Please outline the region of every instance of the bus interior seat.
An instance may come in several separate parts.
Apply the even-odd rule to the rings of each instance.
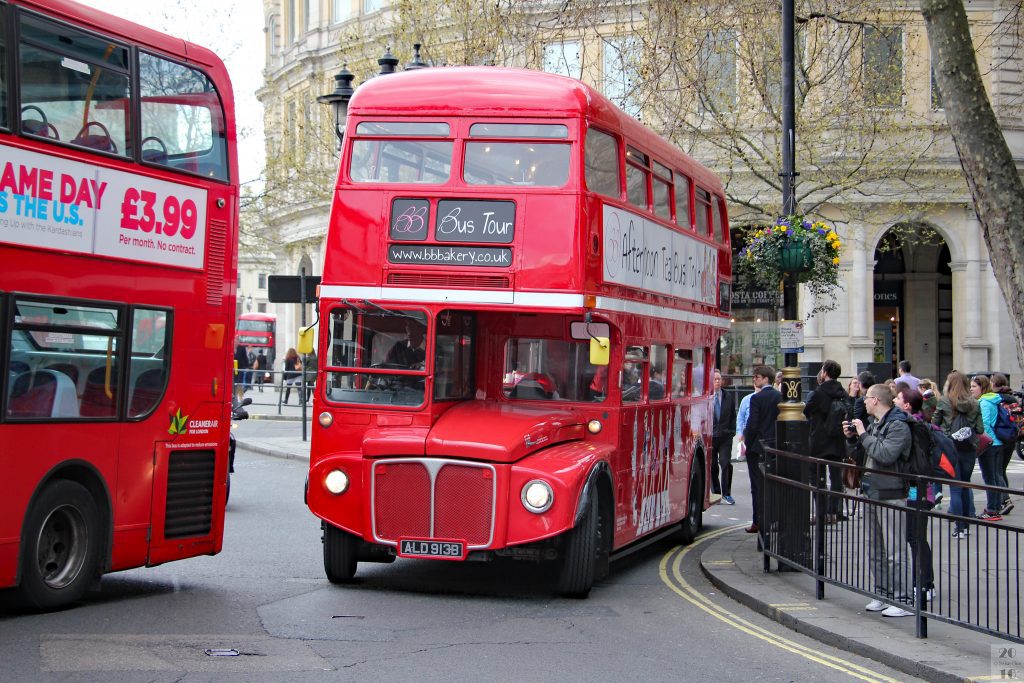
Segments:
[[[79,382],[79,377],[80,375],[78,366],[68,363],[54,363],[47,366],[45,369],[51,370],[65,374],[70,378],[77,391]]]
[[[19,374],[12,384],[8,409],[9,417],[32,418],[57,417],[79,417],[79,411],[77,393],[71,379],[63,373],[47,369]]]
[[[83,417],[113,417],[116,413],[117,380],[118,374],[116,366],[111,369],[110,387],[112,396],[107,396],[106,381],[106,366],[93,369],[87,377],[80,404],[80,412]]]
[[[60,136],[58,131],[52,124],[36,119],[22,119],[22,129],[24,133],[53,140],[60,140]]]
[[[71,140],[71,144],[103,152],[118,153],[117,147],[109,132],[104,125],[96,121],[90,121],[85,124],[73,140]],[[93,133],[89,131],[96,128],[99,132]]]
[[[148,136],[142,140],[141,146],[142,148],[141,152],[142,160],[146,162],[163,165],[168,165],[168,151],[164,142],[159,138],[155,136]]]
[[[159,401],[165,385],[164,372],[163,368],[153,368],[140,373],[134,381],[130,393],[128,416],[135,417],[148,413]]]

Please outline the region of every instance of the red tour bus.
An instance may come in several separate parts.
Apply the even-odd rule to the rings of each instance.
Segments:
[[[320,298],[319,376],[306,501],[323,522],[325,571],[332,583],[350,580],[360,561],[387,562],[400,557],[458,560],[506,557],[560,562],[560,589],[565,595],[584,597],[613,558],[675,531],[692,542],[710,500],[708,480],[712,418],[709,398],[714,350],[729,323],[730,249],[722,186],[715,176],[579,81],[535,71],[472,67],[427,69],[376,78],[360,86],[351,102],[329,230]]]
[[[26,604],[43,610],[76,601],[101,573],[220,552],[223,536],[235,306],[238,195],[233,96],[225,65],[210,51],[67,0],[12,0],[0,4],[0,271],[0,465],[4,480],[0,504],[0,587],[15,587]]]
[[[238,316],[236,343],[246,347],[251,347],[254,353],[263,350],[268,359],[268,367],[272,369],[275,356],[276,332],[276,315],[261,313],[246,313]]]

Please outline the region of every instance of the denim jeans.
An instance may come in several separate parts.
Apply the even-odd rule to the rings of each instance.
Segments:
[[[1007,487],[1008,485],[1002,471],[1003,454],[1008,445],[992,445],[978,456],[978,462],[981,468],[983,480],[987,486]],[[998,512],[1002,505],[1004,494],[1000,492],[986,491],[986,509],[991,512]]]
[[[975,517],[975,509],[973,497],[973,489],[950,485],[950,505],[949,510],[950,514],[970,518]],[[965,482],[970,482],[974,469],[977,456],[974,451],[963,452],[957,451],[958,460],[959,480]],[[967,525],[966,521],[956,520],[956,530],[964,530]]]

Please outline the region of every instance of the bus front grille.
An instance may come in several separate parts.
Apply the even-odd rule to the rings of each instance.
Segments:
[[[380,542],[395,543],[401,538],[463,540],[473,549],[489,546],[493,537],[495,490],[495,472],[493,466],[445,459],[379,460],[373,467],[373,526],[375,539]]]
[[[209,534],[212,526],[214,489],[215,461],[215,451],[211,450],[172,451],[169,457],[164,529],[165,539],[205,536]]]

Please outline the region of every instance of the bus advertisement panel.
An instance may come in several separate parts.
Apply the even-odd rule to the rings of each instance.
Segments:
[[[0,588],[9,588],[30,608],[51,609],[76,602],[101,574],[221,551],[228,472],[228,442],[237,258],[238,193],[232,89],[222,61],[207,50],[66,0],[12,0],[0,4],[0,50],[19,76],[0,80],[0,247],[0,468],[4,473],[4,495],[0,497]]]
[[[320,349],[307,502],[324,527],[324,568],[332,583],[351,581],[359,562],[388,562],[397,557],[444,560],[507,558],[557,562],[560,592],[582,598],[606,571],[610,560],[669,533],[693,541],[710,497],[711,377],[717,343],[729,324],[730,246],[722,185],[711,173],[616,108],[593,88],[569,78],[515,69],[462,67],[408,72],[375,79],[360,86],[350,105],[328,234],[320,299]]]

